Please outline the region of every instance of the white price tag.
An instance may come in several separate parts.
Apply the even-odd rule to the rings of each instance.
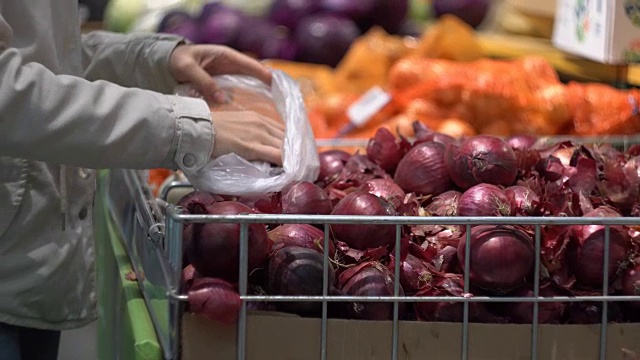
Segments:
[[[391,96],[381,88],[376,86],[369,90],[360,98],[347,109],[347,115],[349,118],[351,123],[356,127],[360,127],[368,121],[386,105],[390,102]]]

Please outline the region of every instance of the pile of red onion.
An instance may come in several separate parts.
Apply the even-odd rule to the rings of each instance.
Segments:
[[[368,142],[365,153],[330,150],[319,153],[321,170],[316,182],[294,181],[278,192],[249,197],[233,197],[196,191],[185,196],[179,203],[186,213],[217,215],[251,213],[358,216],[507,217],[640,217],[640,152],[637,146],[625,152],[604,145],[580,144],[568,141],[545,145],[535,137],[525,135],[504,139],[488,135],[457,139],[433,132],[422,123],[415,122],[416,139],[397,137],[384,127]],[[328,295],[394,296],[394,281],[398,280],[400,296],[506,296],[510,297],[600,295],[605,284],[613,295],[640,295],[640,258],[635,257],[640,245],[640,229],[621,225],[540,226],[541,253],[536,253],[534,225],[476,225],[468,227],[453,225],[416,225],[399,227],[388,223],[352,223],[332,224],[326,228],[321,224],[249,224],[249,290],[258,295],[323,295],[324,253],[328,253]],[[190,310],[224,323],[233,323],[240,303],[237,291],[239,244],[239,224],[222,223],[190,224],[184,227],[184,291],[189,294]],[[577,324],[598,322],[602,303],[541,302],[538,308],[538,323]],[[496,323],[531,323],[533,315],[532,302],[470,303],[469,321]],[[400,318],[424,321],[462,321],[462,302],[399,302]],[[393,317],[393,302],[328,302],[330,317],[385,321]],[[250,306],[314,317],[321,315],[320,302],[276,302]],[[639,321],[640,301],[610,305],[610,321]],[[605,234],[609,234],[609,253],[607,277],[603,273]],[[396,236],[400,235],[399,279],[395,279]],[[536,254],[540,258],[539,290],[534,289]],[[465,274],[470,280],[465,294]]]

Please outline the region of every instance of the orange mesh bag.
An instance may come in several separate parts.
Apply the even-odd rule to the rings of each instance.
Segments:
[[[420,99],[424,116],[433,119],[457,119],[468,123],[480,132],[506,135],[518,133],[556,134],[570,119],[563,89],[554,70],[543,58],[529,57],[514,61],[506,61],[483,59],[471,62],[460,62],[412,57],[401,60],[391,69],[389,87],[396,95],[396,101],[407,107],[415,106],[416,99]]]
[[[638,113],[638,107],[640,103],[640,91],[634,89],[624,91],[605,84],[595,83],[582,83],[570,82],[567,86],[567,97],[570,111],[572,115],[576,134],[585,136],[594,135],[615,134],[622,135],[640,133],[640,117]]]

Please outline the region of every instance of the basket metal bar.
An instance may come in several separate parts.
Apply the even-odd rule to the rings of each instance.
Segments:
[[[533,290],[535,298],[539,297],[540,277],[540,262],[541,240],[541,233],[540,225],[536,225],[535,228],[534,242],[535,252],[534,275],[534,288]],[[539,323],[538,325],[539,307],[539,302],[533,302],[533,311],[531,341],[531,360],[537,360],[538,337]]]
[[[321,302],[324,300],[331,302],[393,302],[397,300],[399,302],[469,302],[496,303],[507,302],[578,302],[617,302],[640,301],[640,296],[636,295],[632,296],[615,296],[611,295],[603,296],[579,296],[571,297],[567,296],[547,297],[514,297],[462,296],[398,296],[397,298],[393,296],[298,296],[287,295],[247,295],[240,298],[246,301],[261,301],[284,302],[292,301],[301,302]]]
[[[471,240],[471,225],[467,223],[466,227],[465,240],[466,240],[465,244],[464,279],[464,295],[468,294],[470,290],[470,262]],[[469,320],[469,303],[464,301],[463,306],[463,317],[462,340],[461,347],[462,345],[461,354],[462,360],[468,360],[468,354]]]
[[[394,297],[398,297],[400,294],[400,268],[401,246],[401,241],[402,229],[401,225],[396,225],[395,251],[394,262]],[[399,316],[399,302],[394,300],[393,307],[392,350],[392,360],[398,360]]]
[[[239,293],[241,297],[247,295],[248,271],[248,228],[249,224],[243,222],[240,226],[240,243],[239,266]],[[238,342],[237,357],[238,360],[246,360],[246,339],[247,317],[247,300],[242,300],[241,305],[240,314],[238,324],[237,344]]]
[[[328,262],[329,255],[330,229],[328,224],[324,224],[324,233],[323,256],[323,295],[325,298],[328,294],[329,276],[329,260]],[[323,300],[322,303],[321,338],[321,360],[327,360],[327,334],[328,302]]]
[[[605,224],[604,233],[604,248],[602,290],[602,295],[604,296],[608,295],[609,273],[610,240],[610,227]],[[608,302],[604,300],[602,302],[602,308],[600,334],[600,360],[605,360],[606,358],[607,335],[608,311]]]
[[[185,222],[220,223],[283,223],[336,224],[375,224],[398,225],[520,225],[624,225],[640,226],[640,217],[504,217],[453,217],[449,216],[439,217],[417,216],[403,216],[399,217],[389,216],[349,215],[296,215],[262,214],[224,215],[177,215],[173,206],[168,206],[167,215]]]

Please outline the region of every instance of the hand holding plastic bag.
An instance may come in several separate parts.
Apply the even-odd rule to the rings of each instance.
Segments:
[[[214,78],[219,88],[230,94],[230,103],[218,106],[225,110],[250,110],[269,117],[280,117],[285,124],[285,135],[283,149],[283,164],[282,169],[263,162],[250,162],[234,153],[223,155],[214,159],[201,170],[187,178],[196,189],[227,195],[252,195],[278,191],[291,182],[304,180],[315,181],[319,172],[319,162],[314,135],[307,117],[303,98],[297,83],[285,73],[274,69],[271,88],[255,78],[241,75],[222,75]],[[183,88],[177,91],[181,95],[188,94],[189,89]]]

